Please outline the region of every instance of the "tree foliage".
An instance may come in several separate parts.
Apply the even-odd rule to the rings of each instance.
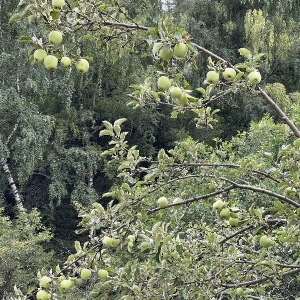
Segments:
[[[56,118],[52,124],[47,102],[40,103],[41,97],[34,98],[47,113],[40,116],[33,105],[28,105],[30,120],[20,117],[27,109],[11,110],[7,92],[3,98],[7,112],[4,117],[12,117],[15,121],[11,124],[4,119],[0,157],[6,167],[13,157],[19,166],[15,172],[27,178],[41,159],[41,152],[46,154],[46,167],[39,167],[53,176],[50,186],[50,196],[60,200],[70,195],[76,206],[81,220],[78,232],[89,236],[85,242],[76,241],[74,254],[69,255],[65,263],[39,272],[38,279],[49,275],[49,286],[38,285],[26,292],[21,284],[15,290],[17,299],[27,299],[45,292],[47,299],[228,299],[243,297],[252,299],[297,298],[299,294],[298,274],[300,270],[299,261],[299,172],[300,142],[298,93],[294,90],[287,93],[284,85],[267,81],[271,63],[282,63],[277,57],[281,51],[287,58],[295,45],[291,37],[292,25],[277,15],[278,31],[266,17],[263,4],[252,10],[255,1],[250,3],[243,20],[247,43],[244,47],[236,40],[239,56],[233,64],[221,57],[225,53],[216,54],[193,40],[188,31],[167,17],[159,18],[148,28],[149,16],[141,18],[143,25],[134,19],[138,13],[128,14],[122,2],[82,1],[69,1],[60,9],[55,9],[48,3],[40,1],[20,2],[10,20],[25,23],[26,18],[37,23],[38,36],[22,36],[19,40],[31,42],[27,50],[31,60],[36,49],[41,48],[60,59],[68,54],[73,61],[71,68],[66,70],[59,66],[45,86],[60,87],[57,99],[50,97],[50,107]],[[277,118],[266,115],[257,123],[252,122],[248,131],[239,133],[229,141],[217,136],[206,143],[181,132],[183,136],[170,147],[161,148],[154,154],[153,148],[143,152],[130,138],[134,128],[153,140],[155,129],[145,129],[142,116],[155,127],[164,115],[180,121],[187,117],[197,133],[213,129],[223,117],[217,116],[222,108],[235,106],[239,96],[248,107],[255,107],[254,101],[264,100]],[[114,89],[118,84],[121,61],[141,68],[130,82],[123,76],[122,89],[131,84],[125,99],[131,98],[128,107],[136,110],[132,114],[120,99],[110,104],[100,101],[114,95]],[[211,40],[221,32],[238,30],[231,15],[221,31],[215,29],[222,12],[228,12],[225,5],[216,1],[219,5],[213,6],[214,19],[207,17],[201,32],[208,34],[210,26],[215,28]],[[101,197],[93,188],[99,164],[104,164],[103,173],[112,180],[112,187]],[[94,48],[107,54],[95,55],[95,62],[99,56],[117,64],[110,68],[110,81],[106,81],[101,69],[108,66],[103,62],[96,64],[98,71],[93,70],[92,52]],[[70,75],[76,68],[75,61],[80,58],[89,59],[92,73]],[[56,46],[47,41],[47,34],[53,29],[63,31],[63,43]],[[66,92],[76,105],[63,105],[62,111],[56,109]],[[229,80],[223,75],[227,67],[234,71],[235,77]],[[91,269],[91,278],[80,278],[83,269]],[[176,54],[175,47],[180,44],[188,54]],[[105,103],[110,111],[108,121],[101,109]],[[161,76],[168,76],[166,85],[156,85]],[[33,156],[23,160],[19,156],[32,150]],[[88,91],[88,82],[92,82],[96,95]],[[172,50],[172,56],[166,59],[162,52]],[[22,160],[29,166],[28,175],[22,167]],[[265,88],[256,84],[260,82],[260,67]],[[99,276],[98,271],[107,270],[108,276]],[[132,117],[130,126],[125,117],[127,112]],[[208,67],[204,70],[198,67],[205,61]],[[179,97],[171,92],[174,87],[178,88]],[[22,98],[15,94],[16,103],[22,103]],[[292,102],[295,110],[285,113]],[[40,96],[47,89],[35,89]],[[79,93],[70,96],[73,88]],[[67,89],[67,82],[71,79],[71,87]],[[44,78],[50,75],[43,69]],[[48,139],[51,146],[45,151]],[[189,80],[196,75],[201,79]],[[267,65],[262,59],[267,56]]]

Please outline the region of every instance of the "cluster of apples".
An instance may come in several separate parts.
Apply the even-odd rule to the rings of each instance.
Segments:
[[[157,83],[158,88],[163,91],[170,91],[170,94],[173,99],[176,99],[177,103],[181,105],[185,105],[189,102],[188,101],[186,94],[182,91],[182,89],[176,86],[172,86],[172,81],[166,76],[162,76],[158,78]]]
[[[43,63],[46,69],[53,71],[53,70],[57,69],[58,64],[59,60],[55,55],[49,54],[43,49],[36,49],[33,55],[34,60],[40,63]],[[60,44],[63,39],[63,35],[59,30],[54,30],[49,33],[48,37],[49,43],[55,46]],[[89,63],[85,58],[81,58],[75,61],[75,67],[79,73],[86,73],[89,68]],[[67,56],[63,56],[60,60],[60,64],[64,67],[70,67],[72,62],[71,58]],[[52,3],[53,8],[61,8],[66,5],[65,0],[53,0]]]
[[[160,58],[164,61],[169,61],[173,56],[179,58],[184,58],[186,55],[188,51],[188,48],[186,44],[181,42],[175,45],[174,48],[170,47],[162,47],[158,54]]]
[[[261,79],[261,75],[259,71],[255,70],[251,72],[250,72],[247,77],[247,82],[252,85],[254,85],[260,83]],[[236,73],[235,69],[231,68],[232,67],[227,67],[222,73],[222,78],[223,76],[224,80],[229,82],[234,81],[235,77],[236,77]],[[209,84],[217,84],[219,81],[220,80],[219,73],[213,70],[207,73],[205,82]]]
[[[216,201],[215,201],[212,206],[213,210],[218,211],[221,218],[228,220],[229,224],[234,227],[238,225],[239,223],[239,218],[238,220],[239,214],[239,209],[237,208],[230,208],[226,206],[225,202],[220,199]]]
[[[41,289],[37,292],[36,297],[37,300],[47,300],[51,299],[51,293],[47,291],[49,290],[51,286],[52,280],[49,276],[42,276],[40,280],[40,287]],[[65,279],[61,280],[59,288],[61,293],[64,293],[71,289],[75,284],[75,279],[73,278],[71,279]],[[87,268],[83,268],[80,273],[80,276],[81,280],[85,281],[89,280],[92,276],[92,272],[91,270]],[[108,275],[109,275],[107,270],[105,269],[98,269],[97,274],[98,278],[103,280],[107,279]]]

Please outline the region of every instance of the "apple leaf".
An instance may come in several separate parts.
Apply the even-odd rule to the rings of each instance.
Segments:
[[[22,42],[31,42],[32,40],[33,39],[29,36],[20,36],[19,41]]]

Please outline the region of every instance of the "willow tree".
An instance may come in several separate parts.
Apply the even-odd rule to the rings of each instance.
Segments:
[[[176,28],[168,18],[160,18],[151,28],[138,23],[125,11],[122,1],[56,1],[52,5],[41,1],[21,2],[11,20],[33,18],[48,29],[37,37],[25,36],[20,39],[31,43],[28,49],[30,60],[37,49],[42,49],[53,59],[52,73],[63,67],[55,65],[65,56],[71,57],[73,70],[78,69],[78,60],[85,59],[91,67],[93,63],[89,54],[81,51],[83,45],[89,43],[101,51],[106,51],[115,59],[120,59],[138,49],[150,58],[148,62],[158,67],[156,75],[144,78],[140,83],[132,83],[131,101],[127,104],[133,108],[148,106],[156,108],[169,107],[173,119],[191,111],[196,127],[212,128],[215,124],[218,109],[211,109],[211,104],[232,94],[259,96],[272,107],[282,121],[277,124],[267,116],[257,124],[253,123],[250,132],[238,135],[230,142],[223,142],[215,137],[216,147],[188,138],[179,141],[173,149],[160,149],[156,157],[143,157],[136,146],[129,145],[122,127],[127,123],[125,118],[104,122],[99,136],[108,140],[108,147],[100,154],[110,161],[111,170],[117,174],[115,185],[102,197],[112,199],[105,208],[97,201],[89,207],[76,206],[82,219],[79,232],[89,232],[89,239],[84,243],[75,242],[76,252],[69,257],[63,266],[58,266],[53,270],[43,270],[38,274],[37,287],[27,293],[16,289],[18,299],[28,299],[34,295],[38,299],[226,299],[244,297],[255,299],[271,299],[286,296],[287,292],[299,297],[297,275],[300,271],[299,260],[299,183],[300,131],[294,123],[260,85],[264,80],[259,71],[262,54],[254,54],[244,46],[239,49],[241,60],[236,66],[195,42],[183,28]],[[198,56],[207,56],[208,68],[203,75],[207,77],[201,86],[190,86],[186,75],[190,72],[204,72],[194,70]],[[52,30],[63,32],[63,41],[56,45],[48,42],[47,35]],[[81,70],[84,78],[88,70]]]

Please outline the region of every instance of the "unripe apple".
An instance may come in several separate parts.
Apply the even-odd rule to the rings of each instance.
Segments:
[[[240,287],[236,289],[236,294],[239,296],[243,296],[244,294],[244,292],[243,288]]]
[[[261,75],[259,71],[253,71],[248,75],[247,79],[248,77],[248,82],[251,84],[256,84],[260,83],[261,79]]]
[[[173,200],[173,204],[179,203],[183,201],[183,199],[178,197]],[[177,205],[174,207],[179,208],[180,208],[180,205]]]
[[[51,279],[51,278],[47,276],[43,276],[40,280],[40,286],[43,288],[48,289],[50,287]]]
[[[158,78],[157,84],[158,88],[164,91],[168,90],[171,86],[171,80],[166,76],[162,76]]]
[[[297,190],[293,187],[287,187],[284,191],[285,196],[288,197],[295,197],[297,193]]]
[[[178,87],[172,87],[170,90],[171,97],[177,99],[181,98],[183,93],[181,89]]]
[[[112,244],[112,240],[114,240],[110,237],[106,236],[104,236],[102,240],[103,245],[107,247],[110,247]]]
[[[47,297],[49,297],[47,292],[44,290],[39,290],[36,295],[36,299],[41,300],[46,300],[50,299]],[[50,296],[51,298],[51,295]]]
[[[58,62],[58,58],[53,55],[47,55],[44,60],[44,67],[45,65],[46,69],[51,70],[55,70],[57,68]]]
[[[71,59],[69,57],[65,56],[63,57],[62,57],[60,62],[63,67],[69,67],[71,64]]]
[[[272,242],[272,240],[268,237],[265,235],[264,235],[260,237],[259,242],[261,247],[267,248],[271,246]]]
[[[43,62],[45,58],[47,55],[46,51],[42,49],[39,49],[35,50],[35,51],[33,56],[35,61],[42,62]]]
[[[222,218],[229,219],[230,215],[230,211],[229,208],[224,208],[220,211],[220,215]]]
[[[234,227],[238,225],[239,222],[237,218],[235,218],[229,217],[229,224]]]
[[[297,138],[293,143],[294,146],[298,149],[300,149],[300,138]]]
[[[90,269],[85,268],[83,269],[82,269],[80,274],[82,279],[84,280],[88,280],[92,275],[92,273]]]
[[[177,99],[177,103],[180,105],[186,105],[188,104],[188,100],[187,96],[183,93],[182,93],[181,97]]]
[[[64,293],[64,291],[68,291],[73,285],[72,281],[68,279],[65,279],[61,281],[60,286],[61,289]]]
[[[173,51],[172,49],[168,50],[166,48],[162,48],[159,53],[159,57],[165,61],[169,61],[171,59],[173,55]]]
[[[174,50],[174,56],[179,57],[177,58],[182,58],[187,54],[188,48],[186,44],[182,43],[179,43],[175,45]]]
[[[57,31],[51,31],[49,34],[48,39],[49,37],[49,42],[53,44],[54,45],[59,45],[57,44],[61,43],[63,37],[61,32]]]
[[[236,75],[236,71],[232,68],[226,68],[222,74],[223,78],[227,81],[233,81]]]
[[[55,8],[62,8],[66,4],[64,0],[52,0],[52,6]]]
[[[218,200],[214,202],[212,208],[213,206],[213,210],[219,210],[219,211],[224,207],[225,203],[221,200]]]
[[[242,48],[238,49],[238,50],[240,54],[241,55],[247,58],[250,58],[250,54],[251,54],[249,50],[245,48]]]
[[[119,246],[118,245],[120,244],[120,239],[113,238],[111,244],[111,246],[115,248]]]
[[[88,71],[89,67],[89,62],[85,59],[81,58],[83,59],[80,59],[75,62],[75,66],[78,72],[79,71],[81,73],[86,73]]]
[[[219,80],[219,74],[215,71],[209,71],[206,76],[206,81],[210,84],[216,84]]]
[[[108,273],[107,270],[103,269],[99,269],[97,274],[100,279],[106,279],[108,277]]]
[[[167,206],[168,202],[167,198],[165,197],[160,197],[157,201],[157,205],[162,208]]]

